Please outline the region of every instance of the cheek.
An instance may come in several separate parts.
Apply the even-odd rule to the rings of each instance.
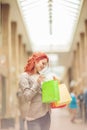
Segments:
[[[40,70],[40,65],[38,63],[36,66],[37,71],[39,68]]]

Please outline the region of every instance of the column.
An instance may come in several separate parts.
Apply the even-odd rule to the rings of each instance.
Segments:
[[[82,72],[81,63],[82,65],[81,60],[81,47],[79,41],[77,44],[77,56],[78,62],[77,60],[78,68],[78,77],[77,81],[79,86],[81,86],[81,74]]]
[[[11,81],[11,41],[10,32],[11,34],[10,30],[11,32],[10,25],[10,15],[9,17],[10,13],[10,9],[9,4],[2,4],[2,46],[3,48],[2,53],[5,58],[6,61],[6,65],[4,71],[6,75],[7,82],[6,83],[6,115],[9,116],[10,112],[10,102],[11,100],[10,95]]]
[[[81,44],[80,42],[81,48],[81,53],[82,51],[81,57],[81,59],[82,63],[81,61],[82,65],[82,75],[85,71],[85,53],[84,49],[85,51],[84,40],[84,33],[80,33],[80,40]]]
[[[22,35],[18,35],[18,39],[19,49],[19,73],[23,72],[23,63],[22,65],[23,61],[23,52],[22,39]]]
[[[23,44],[23,53],[24,57],[23,66],[25,66],[27,60],[26,57],[26,44]]]
[[[85,48],[84,52],[85,54],[84,53],[85,56],[85,70],[84,83],[85,87],[87,84],[87,18],[85,21],[85,35],[84,42],[85,46],[84,44]]]
[[[81,87],[85,86],[84,85],[84,79],[85,65],[85,60],[84,56],[85,58],[84,51],[84,33],[82,33],[84,32],[80,33],[80,47],[81,59],[81,63],[80,61],[81,67]]]
[[[74,75],[76,82],[78,80],[79,74],[79,65],[78,54],[78,50],[75,50],[74,53],[74,69],[73,67],[74,71]]]
[[[85,60],[86,64],[85,62],[86,70],[86,74],[87,72],[87,20],[85,20]]]
[[[0,55],[1,53],[2,48],[1,50],[2,43],[2,29],[1,22],[2,24],[1,19],[1,1],[0,3]]]
[[[79,41],[77,44],[77,59],[76,57],[77,61],[78,73],[78,78],[80,78],[80,67],[81,69],[80,62],[80,52]]]
[[[16,49],[17,35],[17,23],[15,22],[11,22],[11,36],[12,50],[12,68],[13,66],[16,71]]]
[[[17,79],[18,78],[19,68],[19,46],[18,42],[17,29],[17,23],[16,22],[12,22],[11,25],[11,34],[12,38],[11,36],[12,48],[12,63],[14,70],[15,78]]]
[[[11,101],[11,111],[12,109],[11,113],[12,113],[14,114],[11,115],[13,115],[15,118],[16,112],[16,95],[18,83],[18,54],[19,56],[18,50],[18,46],[17,31],[17,23],[13,21],[11,23],[11,37],[12,51],[12,66],[11,67],[12,81],[11,96],[12,100]],[[13,113],[13,112],[14,109],[14,111],[15,112]]]

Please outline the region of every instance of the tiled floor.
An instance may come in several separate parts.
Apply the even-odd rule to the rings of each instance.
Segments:
[[[64,109],[52,109],[51,120],[51,126],[50,130],[87,130],[87,123],[86,125],[83,121],[79,120],[76,121],[79,121],[75,123],[71,123],[70,120],[70,116],[67,110],[63,108]],[[17,122],[15,129],[11,128],[7,129],[0,129],[1,130],[19,130],[19,125]]]
[[[51,121],[52,119],[51,126],[50,130],[87,130],[87,124],[83,124],[85,123],[79,119],[75,121],[78,121],[75,123],[71,123],[70,120],[70,116],[68,112],[68,110],[67,112],[64,108],[62,109],[53,109],[52,112],[52,117]]]

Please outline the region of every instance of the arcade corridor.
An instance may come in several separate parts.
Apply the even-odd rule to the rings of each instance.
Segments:
[[[68,90],[73,87],[77,98],[81,92],[84,93],[87,88],[87,0],[29,0],[0,0],[0,130],[20,130],[19,125],[19,121],[20,113],[18,105],[17,94],[19,78],[20,74],[24,71],[24,67],[27,61],[27,59],[33,52],[38,51],[42,51],[47,53],[50,62],[49,64],[51,71],[56,73],[60,81],[66,84]],[[81,106],[78,98],[78,109],[77,119],[75,123],[70,122],[70,116],[69,112],[67,108],[56,109],[52,109],[51,122],[51,126],[50,130],[87,130],[87,107],[85,108],[87,105],[83,101]],[[25,130],[27,130],[26,123],[25,124]],[[83,115],[80,117],[81,113]],[[81,111],[80,108],[81,107]]]

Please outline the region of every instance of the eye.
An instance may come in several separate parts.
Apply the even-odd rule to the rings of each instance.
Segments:
[[[46,65],[48,63],[44,62],[43,65]]]

